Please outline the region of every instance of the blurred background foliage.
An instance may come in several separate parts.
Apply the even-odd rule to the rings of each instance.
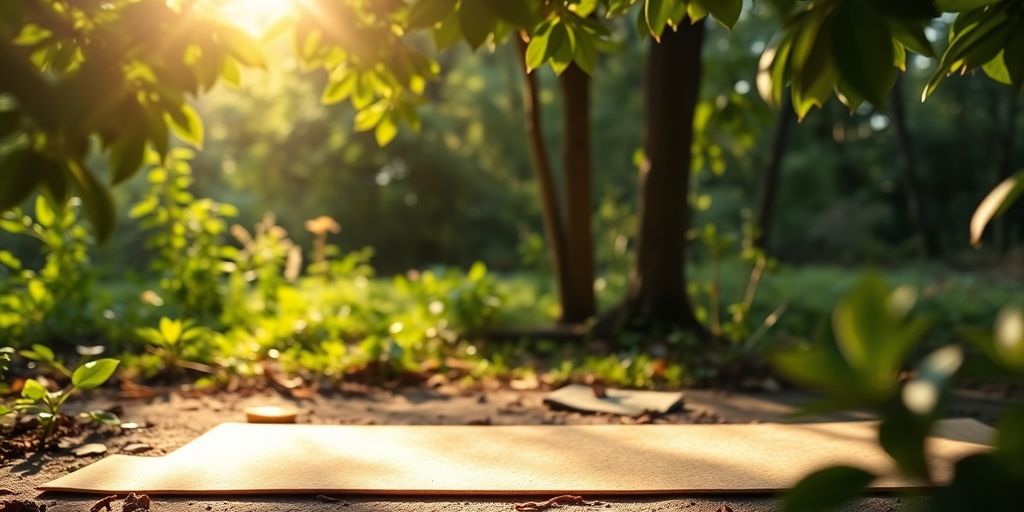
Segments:
[[[348,102],[322,105],[325,73],[305,70],[285,38],[267,43],[264,68],[243,68],[237,86],[221,82],[195,102],[206,131],[202,152],[174,148],[165,163],[148,154],[143,172],[113,190],[119,227],[104,245],[94,244],[74,199],[59,214],[35,198],[3,216],[0,332],[16,346],[43,341],[63,346],[98,344],[137,352],[155,337],[139,335],[139,329],[156,328],[161,318],[192,322],[208,330],[170,358],[141,350],[137,369],[154,376],[179,357],[227,367],[253,365],[272,353],[298,370],[341,373],[382,361],[399,370],[443,364],[445,352],[478,355],[477,343],[486,329],[546,325],[559,314],[541,224],[540,202],[524,136],[520,62],[511,44],[475,53],[462,44],[441,55],[440,76],[425,89],[419,131],[401,129],[392,143],[380,148],[374,132],[353,130],[356,113]],[[766,347],[812,334],[865,267],[877,267],[893,282],[921,289],[921,305],[935,317],[934,344],[949,342],[959,325],[991,325],[1000,307],[1020,298],[1024,207],[1014,207],[991,228],[980,251],[968,244],[968,222],[981,197],[1024,161],[1024,147],[1017,143],[1020,95],[1014,89],[973,74],[947,81],[923,104],[915,97],[935,72],[936,60],[911,54],[898,91],[906,135],[897,129],[893,104],[884,110],[864,103],[851,113],[834,98],[796,124],[790,109],[766,106],[755,85],[759,60],[777,26],[776,12],[758,1],[744,9],[732,31],[708,22],[689,202],[697,212],[690,237],[691,293],[699,319],[733,346],[712,362],[686,334],[632,337],[607,354],[617,362],[611,380],[636,385],[706,381],[757,362]],[[640,84],[648,43],[623,19],[608,23],[619,46],[597,59],[592,87],[593,185],[592,195],[598,301],[606,309],[623,295],[635,244],[637,182],[643,101]],[[765,256],[751,255],[757,208],[778,125],[791,124],[781,147],[776,206]],[[562,138],[555,74],[545,66],[538,73],[545,135],[553,148]],[[510,369],[529,362],[522,350],[491,342],[494,353],[480,365]],[[916,194],[926,199],[926,215],[918,220],[908,205],[907,165],[917,170]],[[925,35],[940,47],[953,18],[946,16],[930,22]],[[113,172],[95,150],[84,160],[102,176]],[[544,344],[556,362],[567,350],[563,344]],[[640,354],[648,362],[630,371]]]

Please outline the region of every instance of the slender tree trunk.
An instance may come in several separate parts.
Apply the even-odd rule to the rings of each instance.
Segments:
[[[757,231],[754,242],[755,246],[766,252],[770,243],[771,227],[778,187],[781,166],[789,137],[789,133],[795,117],[792,106],[790,97],[787,93],[777,114],[775,133],[766,167],[761,177],[757,222]]]
[[[914,229],[921,238],[924,244],[925,255],[929,258],[938,258],[941,253],[941,247],[933,232],[929,227],[926,209],[917,172],[917,163],[914,155],[912,141],[906,117],[905,107],[902,92],[902,78],[897,78],[892,91],[892,118],[904,167],[904,191],[908,216]]]
[[[706,331],[696,318],[687,293],[685,268],[686,264],[686,235],[691,219],[689,196],[691,177],[691,145],[694,133],[693,118],[697,103],[701,72],[701,54],[705,23],[692,24],[684,19],[677,31],[665,30],[660,43],[651,42],[645,87],[645,126],[644,139],[646,159],[639,172],[639,190],[638,207],[639,229],[636,259],[630,277],[630,286],[623,312],[626,326],[643,326],[664,329],[683,328],[706,337]]]
[[[571,303],[573,285],[569,278],[567,242],[558,195],[558,190],[551,165],[548,148],[543,135],[538,89],[535,75],[526,72],[525,56],[526,42],[517,37],[518,50],[517,54],[520,58],[520,68],[523,74],[523,107],[528,143],[533,166],[540,191],[542,220],[560,303],[562,307],[561,322],[569,322],[574,320],[566,314],[568,309],[566,305]]]
[[[573,63],[558,77],[563,94],[563,132],[562,161],[565,174],[566,236],[568,256],[566,269],[571,287],[563,303],[563,322],[582,322],[596,315],[596,304],[593,286],[595,274],[594,263],[593,236],[591,226],[592,217],[590,115],[590,77],[581,69]]]

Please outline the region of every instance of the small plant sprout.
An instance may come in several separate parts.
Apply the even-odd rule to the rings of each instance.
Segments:
[[[138,335],[148,342],[153,345],[152,351],[162,359],[165,369],[177,368],[190,365],[183,365],[182,353],[189,343],[199,339],[207,334],[207,330],[187,320],[179,320],[163,317],[159,322],[158,328],[147,327],[137,330]]]
[[[63,405],[74,392],[80,390],[89,390],[99,387],[112,376],[120,361],[115,359],[100,359],[82,364],[70,374],[70,384],[62,390],[50,392],[38,381],[32,378],[26,381],[21,393],[21,398],[16,401],[15,410],[34,413],[42,428],[39,439],[41,443],[45,443],[56,430]],[[107,423],[106,418],[94,417],[90,416],[95,421]]]
[[[14,354],[14,349],[10,347],[0,347],[0,382],[4,379],[9,369],[8,364],[10,363],[12,355]],[[0,403],[0,417],[5,416],[13,412],[13,410],[2,403]]]

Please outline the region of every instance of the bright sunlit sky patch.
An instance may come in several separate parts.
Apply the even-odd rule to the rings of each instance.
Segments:
[[[256,36],[260,35],[276,21],[286,16],[293,11],[295,0],[208,0],[224,19]]]

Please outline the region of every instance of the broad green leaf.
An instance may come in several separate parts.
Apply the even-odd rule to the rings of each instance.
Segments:
[[[39,400],[45,397],[47,393],[47,391],[39,382],[34,379],[27,379],[24,384],[20,396],[34,400]]]
[[[112,145],[109,157],[112,176],[112,184],[116,185],[126,180],[135,174],[141,166],[144,158],[146,146],[146,140],[142,134],[133,134],[123,138]]]
[[[10,152],[0,163],[0,211],[5,211],[15,207],[27,199],[39,183],[41,176],[37,166],[44,161],[30,149],[21,149]]]
[[[985,229],[990,222],[1004,213],[1009,207],[1024,191],[1024,171],[1021,171],[1000,183],[983,199],[974,212],[970,221],[970,240],[972,245],[978,247]]]
[[[893,65],[894,55],[892,36],[885,22],[872,7],[862,2],[856,1],[841,2],[836,11],[832,37],[832,45],[836,66],[845,83],[849,84],[850,88],[876,106],[885,105],[888,92],[896,78],[896,70]]]
[[[84,364],[76,369],[72,375],[72,384],[77,388],[83,390],[92,389],[98,387],[107,381],[113,374],[119,364],[119,360],[106,358],[93,361]]]
[[[900,408],[885,414],[879,428],[879,441],[882,447],[895,461],[903,474],[915,478],[927,480],[928,470],[925,455],[925,442],[930,430],[931,418],[924,418],[913,415],[910,411]]]
[[[1011,464],[1018,475],[1024,475],[1024,427],[1024,407],[1018,405],[1005,412],[998,422],[995,443],[999,454],[1007,463]]]
[[[533,22],[533,14],[528,1],[516,0],[512,1],[508,0],[487,0],[489,9],[505,22],[521,28],[531,27]],[[586,14],[580,14],[578,9],[576,13],[586,17]],[[585,2],[581,3],[576,5],[581,5]]]
[[[940,10],[946,12],[960,12],[972,10],[999,2],[1001,0],[935,0],[936,7]]]
[[[394,139],[398,132],[398,127],[392,115],[386,114],[377,125],[375,129],[375,139],[378,145],[382,147],[388,144]]]
[[[644,18],[648,30],[654,39],[660,42],[660,37],[671,17],[677,0],[646,0],[644,7]]]
[[[57,219],[56,213],[50,204],[48,199],[43,194],[36,197],[35,206],[35,218],[40,225],[46,228],[53,227]]]
[[[544,23],[535,35],[532,36],[526,49],[525,60],[527,72],[531,72],[543,65],[548,55],[548,49],[552,25],[549,23]]]
[[[9,408],[2,404],[0,404],[0,417],[4,416],[13,412],[14,412],[14,410]]]
[[[376,127],[381,121],[388,109],[388,103],[383,99],[372,105],[359,111],[354,118],[354,129],[357,131],[368,131]]]
[[[567,28],[565,23],[557,23],[552,27],[547,50],[551,65],[556,74],[561,74],[572,62],[574,50],[574,38]]]
[[[1003,59],[1004,55],[1004,51],[1000,51],[994,58],[983,65],[982,68],[985,74],[994,81],[1007,85],[1012,85],[1012,80]]]
[[[1024,89],[1024,27],[1019,22],[1015,31],[1006,42],[1003,52],[1003,62],[1009,76],[1011,83],[1019,90]]]
[[[184,327],[181,321],[165,317],[162,317],[159,322],[159,331],[162,338],[167,344],[176,344],[181,337]]]
[[[179,109],[171,111],[167,116],[167,120],[173,133],[183,141],[198,149],[202,149],[204,141],[204,131],[202,119],[192,106],[184,102]]]
[[[87,215],[95,230],[97,240],[102,243],[108,239],[116,225],[116,214],[110,192],[88,169],[75,162],[70,162],[68,166],[86,210]]]
[[[239,29],[222,25],[218,29],[213,36],[217,38],[226,46],[229,51],[231,56],[244,65],[261,68],[265,67],[265,63],[263,55],[258,43],[250,37],[244,32]]]
[[[743,0],[698,0],[706,9],[720,24],[729,29],[733,28],[741,13],[743,5]]]
[[[475,50],[483,43],[494,30],[497,22],[497,17],[488,4],[488,0],[462,0],[459,9],[459,19],[463,34],[470,47]]]
[[[907,48],[917,53],[927,57],[935,57],[934,49],[924,33],[924,24],[899,20],[889,20],[889,27],[893,37]]]
[[[576,41],[575,50],[573,55],[573,59],[579,67],[587,73],[592,75],[596,66],[597,60],[597,50],[594,41],[594,37],[588,33],[582,30],[575,31]]]
[[[857,468],[846,466],[835,466],[816,471],[805,477],[784,495],[782,508],[784,512],[824,512],[834,510],[841,505],[862,495],[867,487],[875,478],[872,474]]]
[[[324,105],[329,105],[341,102],[350,96],[355,86],[358,75],[354,73],[350,73],[338,74],[332,73],[331,77],[322,94],[321,101]]]
[[[409,14],[408,23],[409,28],[413,29],[430,27],[442,21],[455,8],[456,0],[418,0],[412,7]]]

